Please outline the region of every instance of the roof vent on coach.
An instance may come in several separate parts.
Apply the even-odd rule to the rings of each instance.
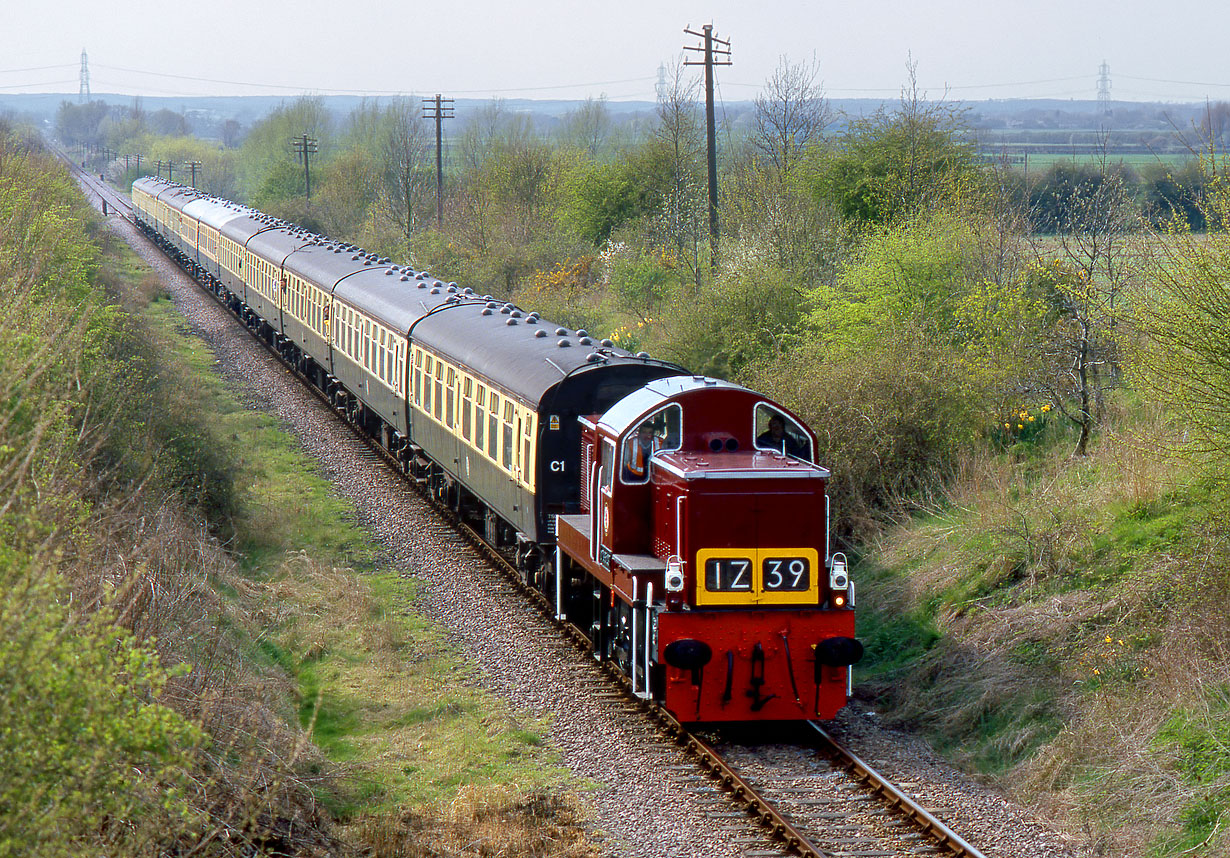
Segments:
[[[581,336],[578,341],[580,345],[592,345],[593,341],[590,337],[586,336]],[[582,332],[578,332],[579,335]]]
[[[436,288],[432,288],[429,293],[429,294],[434,295],[440,294],[440,289]]]
[[[588,337],[588,332],[583,329],[579,329],[576,331],[576,335],[581,338]]]
[[[561,327],[556,329],[555,334],[558,336],[566,336],[568,333],[567,329]]]
[[[547,332],[545,330],[539,329],[534,333],[534,338],[544,338],[547,336]]]
[[[614,347],[614,342],[610,339],[603,339],[600,341],[600,345],[606,348],[610,348]]]
[[[505,323],[508,326],[514,326],[518,324],[518,321],[514,318],[508,318]]]
[[[650,358],[650,356],[647,352],[641,351],[636,353],[635,357],[641,359],[646,360]]]
[[[570,347],[571,345],[570,341],[566,339],[561,339],[557,341],[557,347],[562,348]]]
[[[400,276],[399,280],[402,282],[407,282],[410,280],[409,276],[408,276],[404,274]]]
[[[489,316],[493,315],[493,311],[489,308],[483,308],[480,314],[484,316]]]

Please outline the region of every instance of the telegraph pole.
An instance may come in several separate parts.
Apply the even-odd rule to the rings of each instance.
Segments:
[[[136,166],[137,174],[141,176],[141,157],[142,157],[140,153],[136,153],[134,156],[136,162]]]
[[[435,121],[436,143],[437,201],[437,227],[442,229],[443,211],[442,148],[442,123],[444,119],[454,118],[454,98],[443,98],[439,93],[432,98],[424,98],[424,117]]]
[[[718,238],[719,234],[716,153],[713,70],[715,65],[732,65],[730,41],[717,39],[713,31],[713,24],[702,26],[703,32],[697,32],[685,27],[685,33],[705,39],[703,46],[684,46],[685,51],[704,51],[704,60],[685,60],[685,65],[705,65],[705,74],[708,184],[711,255],[710,265],[711,269],[715,266],[718,255]]]
[[[169,160],[165,163],[168,171],[168,181],[173,181],[173,176],[174,162]]]
[[[192,160],[185,162],[185,165],[191,169],[191,186],[196,189],[196,178],[198,170],[203,164],[198,160]]]
[[[310,211],[310,153],[318,152],[318,139],[309,137],[306,133],[291,140],[296,156],[302,160],[305,170],[305,181],[307,206]]]

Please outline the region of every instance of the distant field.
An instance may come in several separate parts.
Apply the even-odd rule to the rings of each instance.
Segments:
[[[1026,155],[1016,154],[1002,155],[988,151],[981,154],[989,161],[1000,163],[1005,161],[1011,166],[1019,170],[1032,172],[1046,170],[1058,162],[1085,164],[1097,162],[1096,154],[1083,152],[1063,154],[1057,153],[1039,153]],[[1184,153],[1146,154],[1137,153],[1117,154],[1111,152],[1108,157],[1109,162],[1113,164],[1121,163],[1136,170],[1158,164],[1165,164],[1171,167],[1178,167],[1189,161],[1192,156]]]

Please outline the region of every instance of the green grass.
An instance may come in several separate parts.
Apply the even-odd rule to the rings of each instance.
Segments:
[[[545,725],[523,719],[504,701],[475,686],[472,668],[445,645],[442,631],[412,612],[417,582],[377,563],[378,549],[371,535],[358,526],[354,506],[335,495],[313,461],[276,419],[250,408],[217,371],[216,356],[200,338],[189,332],[173,304],[162,295],[151,301],[145,315],[189,375],[198,409],[209,415],[211,442],[233,446],[241,491],[236,549],[246,576],[268,588],[266,612],[272,616],[264,638],[250,646],[251,657],[284,670],[297,689],[296,716],[328,759],[352,772],[344,793],[319,796],[340,819],[381,813],[398,814],[403,807],[445,808],[463,786],[517,784],[522,788],[557,787],[570,781],[553,753],[542,745]]]
[[[1156,855],[1194,852],[1206,846],[1230,825],[1230,694],[1230,686],[1222,686],[1206,690],[1202,708],[1180,708],[1163,725],[1156,738],[1157,744],[1174,755],[1175,769],[1186,783],[1188,799],[1181,811],[1178,831],[1159,837],[1153,847]]]

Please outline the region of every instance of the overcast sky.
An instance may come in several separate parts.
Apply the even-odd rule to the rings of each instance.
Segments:
[[[1230,100],[1230,4],[1218,0],[1157,2],[947,0],[810,2],[806,0],[711,0],[705,3],[641,0],[607,2],[460,0],[385,2],[381,0],[209,0],[200,3],[175,0],[0,0],[5,49],[0,55],[0,93],[78,91],[81,50],[88,51],[91,92],[183,96],[223,94],[443,94],[461,98],[580,98],[604,95],[612,100],[652,100],[659,66],[679,60],[684,45],[700,44],[682,29],[712,23],[719,36],[732,41],[733,65],[717,73],[722,100],[752,99],[783,56],[793,62],[817,60],[825,93],[831,97],[896,97],[906,77],[907,56],[914,56],[920,86],[932,97],[968,100],[1014,97],[1095,99],[1099,65],[1108,62],[1114,99],[1136,101]]]

